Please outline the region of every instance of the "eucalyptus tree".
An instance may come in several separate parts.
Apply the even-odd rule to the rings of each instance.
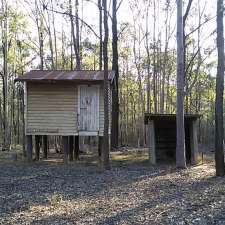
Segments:
[[[215,113],[215,153],[216,171],[216,175],[219,176],[224,176],[225,171],[224,168],[224,137],[223,116],[223,107],[224,95],[223,97],[224,89],[224,59],[225,61],[224,52],[224,34],[223,19],[224,9],[223,0],[217,0],[217,40],[218,62],[217,68],[216,87],[216,92]]]
[[[1,3],[1,10],[3,15],[1,21],[2,38],[1,36],[2,43],[2,47],[3,63],[2,67],[3,69],[1,73],[3,88],[3,148],[8,148],[9,143],[8,142],[9,138],[8,127],[8,78],[9,80],[8,75],[8,5],[6,0],[2,0]]]
[[[112,3],[112,70],[115,71],[115,76],[112,91],[112,123],[111,140],[111,144],[113,148],[117,149],[118,147],[118,141],[119,129],[118,125],[119,121],[119,106],[118,87],[119,74],[118,57],[118,41],[117,22],[117,12],[118,8],[117,4],[117,0],[113,0]]]
[[[177,129],[176,136],[176,166],[180,168],[185,168],[186,166],[185,144],[185,138],[184,117],[184,43],[183,22],[183,1],[181,0],[177,0],[177,101],[176,105],[177,105],[176,126],[176,131]]]
[[[109,104],[109,89],[108,70],[108,41],[109,37],[108,20],[107,0],[103,0],[103,12],[104,18],[103,16],[104,26],[104,35],[103,50],[104,70],[104,134],[103,143],[102,160],[102,164],[104,169],[110,169],[109,152]]]

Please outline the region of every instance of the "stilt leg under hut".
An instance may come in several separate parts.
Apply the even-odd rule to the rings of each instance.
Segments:
[[[74,150],[74,154],[75,160],[79,160],[79,136],[75,136]]]
[[[69,136],[69,161],[73,161],[74,159],[73,153],[74,145],[74,137],[73,136]]]
[[[27,142],[27,161],[30,162],[32,161],[33,157],[33,148],[32,139],[32,135],[28,135],[26,136]]]
[[[40,136],[39,135],[35,135],[35,160],[38,161],[40,160]]]
[[[47,152],[48,154],[47,150],[48,152],[48,148],[47,144],[48,146],[47,141],[47,135],[44,135],[43,138],[43,158],[46,159],[47,159]]]
[[[63,151],[63,155],[64,155],[63,159],[64,163],[67,163],[68,161],[68,151],[69,147],[68,140],[68,136],[64,136],[62,137]]]

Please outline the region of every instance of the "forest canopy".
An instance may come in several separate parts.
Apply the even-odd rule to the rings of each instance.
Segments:
[[[74,1],[68,0],[1,0],[0,25],[1,34],[0,39],[1,44],[0,55],[0,145],[20,144],[24,143],[23,124],[23,89],[20,83],[15,84],[13,80],[31,69],[48,69],[63,70],[84,69],[96,70],[102,68],[101,41],[103,37],[102,29],[104,30],[103,24],[99,22],[99,16],[102,12],[101,1],[89,0],[79,0]],[[146,146],[144,119],[144,112],[161,113],[176,113],[176,1],[164,0],[122,0],[117,2],[117,24],[119,79],[119,145]],[[213,1],[205,0],[193,1],[185,22],[185,100],[184,105],[185,113],[198,113],[203,115],[199,123],[200,135],[199,139],[200,143],[209,147],[214,139],[214,116],[216,57],[216,10]],[[109,39],[108,43],[109,59],[109,69],[112,69],[112,4],[109,0],[108,5]],[[185,1],[184,9],[188,9],[188,1]]]

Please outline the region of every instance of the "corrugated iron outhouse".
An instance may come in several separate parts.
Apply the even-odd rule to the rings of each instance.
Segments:
[[[104,128],[104,71],[95,71],[85,70],[79,71],[51,70],[33,70],[14,80],[24,82],[25,119],[25,134],[28,138],[28,150],[32,135],[33,135],[38,139],[42,136],[54,135],[66,137],[71,136],[97,136],[102,137]],[[111,85],[114,78],[114,71],[108,71],[109,87],[109,118],[111,118]],[[28,152],[29,157],[32,158],[31,152]],[[37,152],[37,157],[39,157]]]

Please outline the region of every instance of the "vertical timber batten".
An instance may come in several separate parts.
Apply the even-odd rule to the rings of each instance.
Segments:
[[[148,131],[149,147],[149,162],[154,165],[156,164],[156,148],[155,144],[156,146],[155,135],[155,129],[154,122],[153,120],[149,120],[148,125]]]
[[[195,121],[192,121],[190,129],[190,134],[191,150],[191,163],[192,165],[196,165],[198,162],[198,138],[197,131],[198,127],[197,129],[197,124],[198,120],[193,120]]]
[[[27,93],[27,82],[24,82],[24,131],[26,136],[27,134],[27,101],[28,103],[27,98],[28,98]]]

